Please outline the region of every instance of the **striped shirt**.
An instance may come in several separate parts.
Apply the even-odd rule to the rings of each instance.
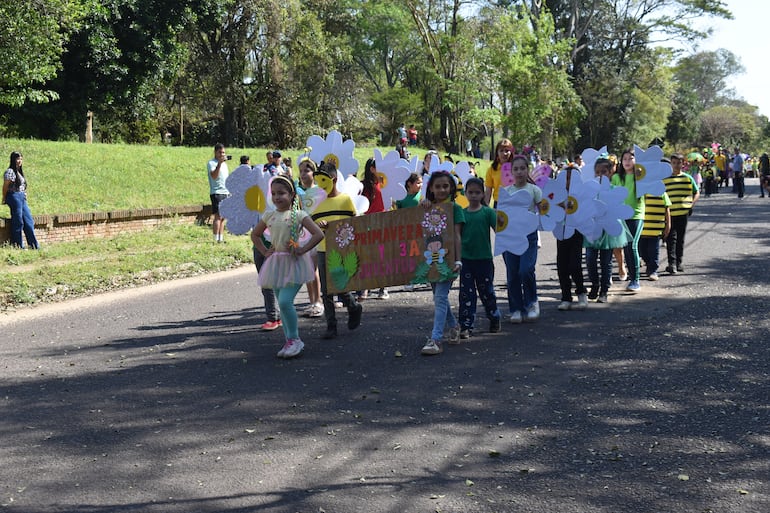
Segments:
[[[698,187],[693,178],[682,171],[679,175],[672,175],[663,179],[666,189],[668,195],[672,204],[670,214],[673,217],[688,215],[693,205],[693,197],[698,191]]]
[[[662,196],[645,195],[645,215],[641,237],[659,237],[663,234],[665,227],[666,211],[672,204],[667,193],[664,192]]]

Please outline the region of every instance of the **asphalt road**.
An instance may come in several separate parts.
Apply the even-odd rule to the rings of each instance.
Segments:
[[[274,358],[282,343],[281,332],[259,333],[264,314],[253,268],[11,313],[0,316],[0,430],[0,506],[7,512],[168,512],[283,513],[486,512],[559,513],[606,512],[767,513],[770,509],[770,356],[768,308],[770,198],[759,199],[756,182],[749,181],[749,195],[741,202],[728,192],[702,199],[691,218],[686,247],[686,273],[642,283],[642,292],[632,296],[616,286],[607,305],[591,304],[585,312],[559,312],[553,237],[545,233],[537,270],[543,317],[536,324],[504,325],[502,334],[479,333],[468,342],[430,358],[418,354],[431,325],[431,293],[392,291],[390,300],[366,300],[362,325],[355,333],[345,330],[346,313],[340,312],[340,338],[322,342],[323,322],[303,319],[299,330],[307,345],[303,357],[287,361]],[[502,260],[498,260],[498,297],[505,297]],[[307,303],[303,290],[297,304]]]

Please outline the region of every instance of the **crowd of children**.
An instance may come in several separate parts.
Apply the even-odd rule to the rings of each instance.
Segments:
[[[456,259],[448,264],[454,274],[449,278],[431,283],[434,306],[433,325],[429,337],[420,352],[426,356],[443,352],[443,343],[456,344],[471,337],[477,326],[477,301],[481,300],[491,333],[500,332],[503,314],[499,308],[494,288],[494,266],[491,234],[499,224],[499,215],[495,208],[503,190],[507,195],[525,190],[530,199],[528,208],[532,213],[540,210],[543,193],[531,176],[532,156],[516,154],[512,142],[504,138],[497,145],[494,159],[483,180],[474,176],[462,184],[467,207],[463,208],[455,203],[458,193],[458,177],[444,169],[430,170],[433,154],[426,155],[421,173],[412,173],[405,181],[406,197],[391,202],[390,209],[417,208],[429,209],[442,204],[451,204],[455,245],[452,249]],[[286,343],[278,353],[279,357],[290,358],[301,354],[304,344],[299,337],[294,299],[300,287],[307,283],[310,302],[306,315],[313,317],[324,315],[327,327],[321,338],[328,339],[338,336],[334,297],[327,292],[326,254],[323,235],[330,222],[357,215],[351,197],[336,189],[337,171],[333,163],[317,164],[305,156],[299,163],[299,179],[295,181],[281,173],[271,183],[271,197],[277,210],[265,216],[252,231],[256,259],[260,264],[260,286],[274,290],[275,300],[265,302],[268,315],[276,299],[281,321],[275,313],[266,329],[283,327]],[[626,291],[636,292],[641,288],[642,264],[646,265],[646,277],[651,280],[658,280],[660,239],[670,236],[672,200],[667,193],[661,196],[637,195],[634,152],[628,149],[621,156],[599,155],[590,171],[570,162],[552,174],[566,173],[568,191],[570,180],[583,180],[580,173],[591,173],[599,183],[611,188],[625,187],[628,218],[618,220],[619,228],[590,241],[577,230],[570,236],[557,241],[557,270],[561,291],[558,310],[585,310],[591,300],[606,302],[611,284],[613,251],[620,250],[624,258],[619,263],[621,280],[627,275]],[[501,255],[506,271],[508,319],[513,324],[535,321],[541,316],[535,271],[540,243],[538,230],[526,234],[526,249],[519,255],[507,250]],[[368,159],[363,174],[363,195],[369,199],[369,213],[385,211],[375,159]],[[348,311],[348,328],[352,330],[360,326],[362,315],[361,295],[352,291],[339,295],[339,301]],[[310,216],[303,211],[296,193],[320,186],[327,196]],[[685,175],[677,184],[685,192],[673,208],[691,208],[695,200],[689,190],[691,177]],[[454,315],[450,293],[454,280],[459,277],[459,316]],[[271,245],[267,244],[263,234],[268,227],[272,233]],[[674,251],[674,266],[681,268],[681,256]],[[584,253],[589,283],[584,283],[583,265]],[[311,235],[300,242],[299,232],[304,229]],[[422,179],[427,179],[425,197],[421,198]],[[378,296],[389,297],[384,287]]]

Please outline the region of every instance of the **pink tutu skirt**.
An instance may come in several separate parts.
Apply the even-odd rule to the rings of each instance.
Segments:
[[[298,257],[287,252],[277,252],[270,255],[265,261],[259,274],[259,283],[260,287],[274,289],[279,288],[283,288],[289,285],[302,285],[315,279],[315,270],[312,259],[308,252]]]

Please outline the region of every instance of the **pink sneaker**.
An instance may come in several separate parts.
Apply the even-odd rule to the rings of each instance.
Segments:
[[[261,330],[266,331],[272,331],[282,326],[282,322],[279,318],[279,320],[273,321],[268,321],[261,325]]]

